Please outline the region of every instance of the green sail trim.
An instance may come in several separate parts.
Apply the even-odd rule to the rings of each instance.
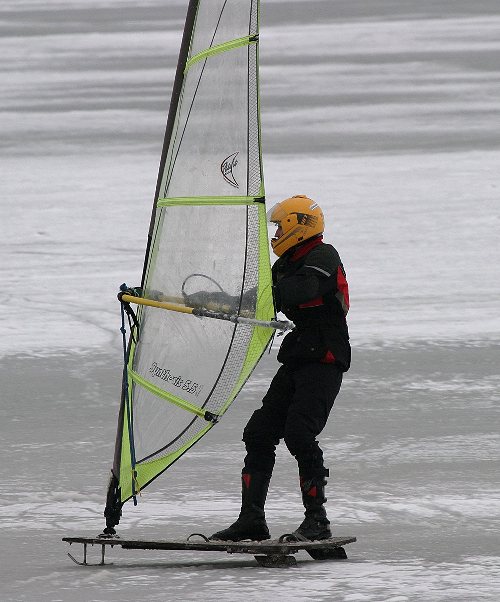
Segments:
[[[265,198],[261,197],[254,197],[232,196],[222,197],[214,196],[202,196],[198,197],[182,197],[162,198],[157,200],[157,207],[166,207],[178,205],[192,206],[215,205],[251,205],[256,202],[263,203]]]
[[[185,410],[204,418],[206,411],[199,407],[183,399],[165,391],[142,377],[129,367],[129,373],[132,380],[156,396],[169,402]]]
[[[246,36],[217,45],[200,52],[188,60],[185,67],[184,72],[185,73],[190,69],[192,65],[211,56],[217,55],[224,52],[237,48],[243,47],[253,43],[257,43],[258,39],[258,35]]]
[[[178,459],[201,438],[214,426],[213,422],[208,424],[183,446],[171,453],[156,459],[143,462],[136,464],[134,481],[136,495],[140,495],[141,490],[151,481],[165,470]],[[120,472],[121,498],[122,504],[133,496],[132,485],[132,470],[129,454],[127,462],[126,456],[122,456],[122,463]]]
[[[260,205],[259,210],[259,276],[257,288],[257,304],[255,317],[260,320],[267,321],[275,319],[275,313],[271,282],[269,247],[267,235],[267,223],[265,205]],[[228,399],[219,412],[222,416],[235,398],[248,378],[273,336],[269,328],[263,327],[255,327],[250,341],[240,374]]]

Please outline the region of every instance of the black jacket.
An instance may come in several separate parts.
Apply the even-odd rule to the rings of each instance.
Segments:
[[[282,312],[297,326],[284,339],[278,354],[278,361],[288,365],[316,362],[337,363],[345,372],[350,368],[351,352],[346,317],[349,306],[349,293],[344,269],[338,253],[332,245],[323,243],[321,235],[291,249],[276,261],[272,269],[276,310]]]

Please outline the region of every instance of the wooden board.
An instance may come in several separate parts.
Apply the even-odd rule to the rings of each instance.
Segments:
[[[87,561],[87,546],[101,546],[101,561],[99,565],[105,564],[105,548],[117,546],[130,550],[172,550],[225,552],[231,554],[249,554],[254,556],[261,566],[292,566],[296,564],[294,555],[301,550],[305,551],[312,557],[318,560],[344,559],[347,557],[342,546],[355,542],[356,538],[351,536],[333,537],[329,539],[317,541],[288,541],[286,535],[277,540],[230,542],[206,540],[203,535],[194,534],[187,540],[132,540],[116,538],[84,537],[64,537],[62,540],[70,544],[82,544],[84,548],[84,558],[82,562],[76,560],[72,555],[68,553],[71,559],[78,564],[89,565]]]

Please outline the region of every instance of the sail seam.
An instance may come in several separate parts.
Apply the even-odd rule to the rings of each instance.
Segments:
[[[184,73],[186,73],[194,64],[207,58],[228,51],[258,42],[258,34],[246,36],[225,42],[209,48],[200,52],[189,59],[186,63]]]

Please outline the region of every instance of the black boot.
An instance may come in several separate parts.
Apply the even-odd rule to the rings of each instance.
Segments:
[[[212,540],[233,541],[251,540],[258,541],[270,539],[270,535],[265,518],[264,507],[271,476],[264,473],[255,472],[250,474],[246,473],[242,473],[242,504],[240,513],[236,522],[226,529],[215,533],[208,539]]]
[[[294,533],[298,539],[305,540],[320,540],[327,539],[331,537],[330,523],[327,517],[324,505],[326,501],[325,492],[326,479],[322,476],[310,477],[310,478],[300,476],[300,483],[302,495],[302,499],[305,509],[305,519]]]

